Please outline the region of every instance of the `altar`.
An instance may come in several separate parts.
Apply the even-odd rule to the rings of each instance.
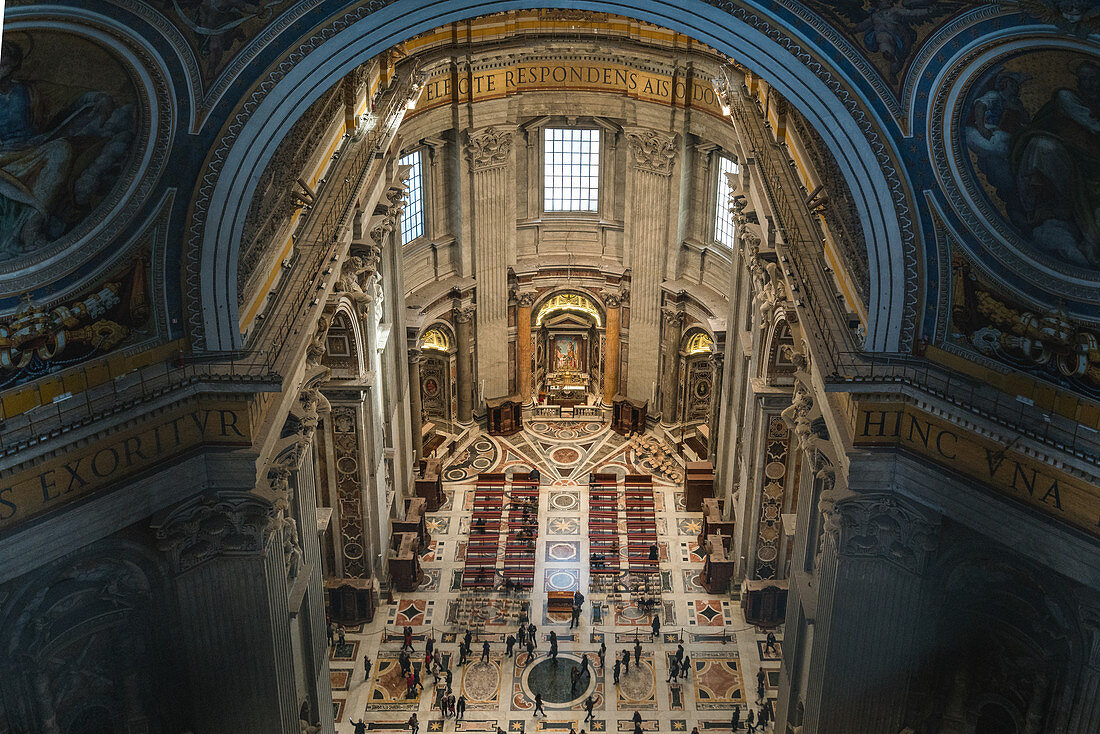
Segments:
[[[580,404],[586,404],[588,396],[589,378],[588,374],[573,372],[556,372],[548,375],[546,380],[545,391],[547,403],[570,407]]]

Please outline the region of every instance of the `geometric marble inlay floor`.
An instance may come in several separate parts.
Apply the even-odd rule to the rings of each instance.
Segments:
[[[764,700],[775,697],[782,646],[766,651],[766,631],[745,622],[735,591],[725,595],[707,594],[698,579],[703,567],[697,537],[702,525],[701,513],[684,511],[683,461],[658,433],[624,439],[599,422],[536,419],[508,438],[479,435],[466,442],[443,467],[447,502],[426,520],[432,541],[421,553],[424,575],[418,591],[395,595],[394,604],[382,604],[372,623],[346,631],[345,644],[329,650],[337,732],[353,732],[353,721],[364,720],[369,731],[404,730],[413,711],[426,731],[495,731],[497,726],[509,732],[634,731],[637,711],[644,732],[729,730],[733,707],[759,710]],[[542,474],[538,495],[533,587],[518,596],[461,589],[478,473],[526,473],[533,468]],[[605,595],[590,570],[591,530],[589,474],[650,475],[659,559],[652,586],[653,604],[639,606],[629,593]],[[399,663],[403,627],[414,629],[413,665],[419,670],[430,634],[452,671],[452,692],[467,699],[463,721],[441,715],[436,687],[445,688],[445,678],[421,673],[424,688],[408,698]],[[547,591],[579,591],[585,596],[578,628],[570,628],[570,613],[547,611]],[[532,656],[518,644],[512,657],[506,655],[505,640],[516,631],[525,601],[529,618],[537,629],[537,647]],[[669,683],[669,672],[680,643],[689,662],[687,678]],[[626,575],[631,562],[626,543],[619,550],[620,571],[609,576],[621,583],[632,584],[640,577]],[[459,666],[459,645],[468,628],[475,634],[468,664]],[[627,652],[630,664],[614,683],[614,664]],[[651,612],[660,616],[660,639],[651,641]],[[542,693],[546,715],[534,715],[535,692]],[[558,640],[557,660],[549,658],[551,632]],[[594,718],[586,720],[585,701],[592,696]],[[364,677],[364,655],[372,662],[370,678]],[[619,528],[626,538],[627,521],[620,511]],[[597,658],[601,644],[607,646],[603,666]],[[482,643],[489,642],[489,659],[482,660]],[[635,663],[635,640],[642,644]],[[572,684],[572,670],[583,671]]]

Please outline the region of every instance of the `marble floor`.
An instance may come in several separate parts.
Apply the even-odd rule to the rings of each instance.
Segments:
[[[733,706],[760,708],[760,681],[765,697],[775,699],[782,645],[765,654],[765,631],[745,622],[735,595],[708,595],[697,581],[703,563],[695,548],[702,514],[683,511],[682,461],[659,434],[626,440],[596,421],[534,420],[522,432],[508,438],[476,436],[454,455],[443,471],[448,501],[427,519],[433,542],[422,554],[424,580],[416,592],[397,595],[393,605],[382,601],[373,623],[347,630],[345,644],[329,650],[337,732],[353,732],[352,720],[365,719],[369,731],[404,730],[411,713],[416,712],[423,731],[449,731],[568,732],[571,726],[578,730],[632,732],[634,712],[640,712],[645,732],[729,730]],[[650,474],[653,478],[662,592],[660,641],[651,641],[649,617],[626,598],[599,605],[601,594],[590,593],[587,537],[588,475],[591,471]],[[534,591],[511,599],[459,591],[477,473],[527,471],[535,466],[542,473]],[[463,721],[440,717],[433,677],[424,675],[424,690],[409,699],[397,665],[404,625],[415,631],[413,662],[422,661],[426,634],[432,634],[452,666],[454,695],[465,694],[469,704]],[[531,660],[518,646],[516,656],[506,657],[504,639],[515,631],[521,602],[530,599],[530,618],[538,626],[538,646]],[[547,613],[546,591],[579,590],[587,596],[578,630],[569,628],[569,614]],[[567,678],[586,651],[593,661],[602,641],[607,646],[606,671],[598,663],[580,678],[574,693]],[[681,641],[692,662],[690,676],[676,684],[668,683],[669,662]],[[458,642],[471,624],[477,633],[470,662],[458,667]],[[630,668],[615,686],[611,666],[629,649]],[[550,630],[557,634],[560,650],[556,663],[547,658]],[[534,716],[534,691],[544,693],[546,716]],[[584,702],[589,695],[594,699],[594,718],[586,721]],[[634,664],[634,639],[642,640],[640,664]],[[482,641],[490,642],[490,659],[481,661]],[[364,677],[363,656],[372,661],[370,679]]]

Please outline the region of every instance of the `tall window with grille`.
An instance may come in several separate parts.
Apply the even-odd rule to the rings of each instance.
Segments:
[[[735,223],[730,208],[730,199],[731,189],[728,182],[727,174],[735,174],[739,172],[739,167],[732,159],[725,156],[718,156],[718,165],[715,210],[714,238],[716,242],[732,249],[736,245],[735,232]]]
[[[401,217],[401,235],[403,243],[407,243],[424,235],[425,227],[425,220],[423,186],[421,151],[415,150],[399,159],[399,164],[412,166],[407,181],[407,201]]]
[[[600,131],[596,129],[556,128],[544,128],[544,212],[598,212],[600,140]]]

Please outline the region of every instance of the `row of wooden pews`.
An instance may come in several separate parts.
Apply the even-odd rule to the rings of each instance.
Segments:
[[[506,582],[510,581],[520,589],[529,589],[533,587],[535,567],[535,550],[537,542],[538,518],[539,480],[528,474],[513,473],[512,477],[507,519],[507,529],[504,543],[505,551],[503,576]]]
[[[476,482],[469,538],[466,554],[462,588],[491,588],[495,586],[498,554],[500,544],[501,522],[504,505],[506,479],[504,473],[481,473]]]
[[[627,535],[628,543],[628,568],[633,573],[657,573],[659,569],[659,562],[651,557],[652,549],[657,547],[657,537],[654,498],[651,477],[647,475],[629,474],[625,480]]]
[[[619,495],[617,474],[609,473],[592,473],[589,479],[589,520],[590,570],[591,574],[617,574],[619,570]]]

